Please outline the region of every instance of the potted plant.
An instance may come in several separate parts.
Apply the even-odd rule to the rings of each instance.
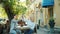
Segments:
[[[49,21],[49,24],[50,28],[54,28],[55,24],[54,19],[52,16]]]

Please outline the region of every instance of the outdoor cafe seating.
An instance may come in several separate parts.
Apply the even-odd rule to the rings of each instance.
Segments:
[[[7,21],[4,25],[4,23],[0,23],[0,34],[9,34],[10,28],[10,24],[8,20]],[[21,30],[21,33],[24,33],[24,31],[30,29],[28,26],[27,27],[25,23],[24,22],[25,26],[20,26],[22,27],[18,26],[16,28]],[[35,26],[33,34],[34,33],[36,33],[36,28]],[[24,23],[20,23],[20,20],[18,24],[22,24]]]
[[[10,25],[8,24],[10,24],[8,20],[7,20],[5,24],[5,22],[3,23],[0,22],[0,34],[4,34],[7,33],[8,34],[10,29]]]
[[[21,33],[24,33],[24,31],[30,29],[28,26],[27,27],[24,21],[23,22],[23,23],[19,21],[18,24],[22,24],[20,28],[20,26],[16,27],[21,30]],[[38,33],[36,31],[36,27],[35,25],[34,32],[32,33]],[[22,25],[25,24],[24,26]]]

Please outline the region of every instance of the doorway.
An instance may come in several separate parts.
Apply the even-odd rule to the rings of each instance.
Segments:
[[[53,18],[53,7],[49,7],[48,10],[48,12],[49,20],[52,16]]]

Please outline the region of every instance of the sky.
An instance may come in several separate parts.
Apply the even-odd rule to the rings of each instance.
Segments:
[[[20,0],[20,2],[25,2],[27,0]]]

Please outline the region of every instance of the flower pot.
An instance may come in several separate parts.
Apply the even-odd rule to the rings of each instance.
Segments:
[[[49,23],[50,28],[54,28],[55,24],[54,20],[50,20]]]

